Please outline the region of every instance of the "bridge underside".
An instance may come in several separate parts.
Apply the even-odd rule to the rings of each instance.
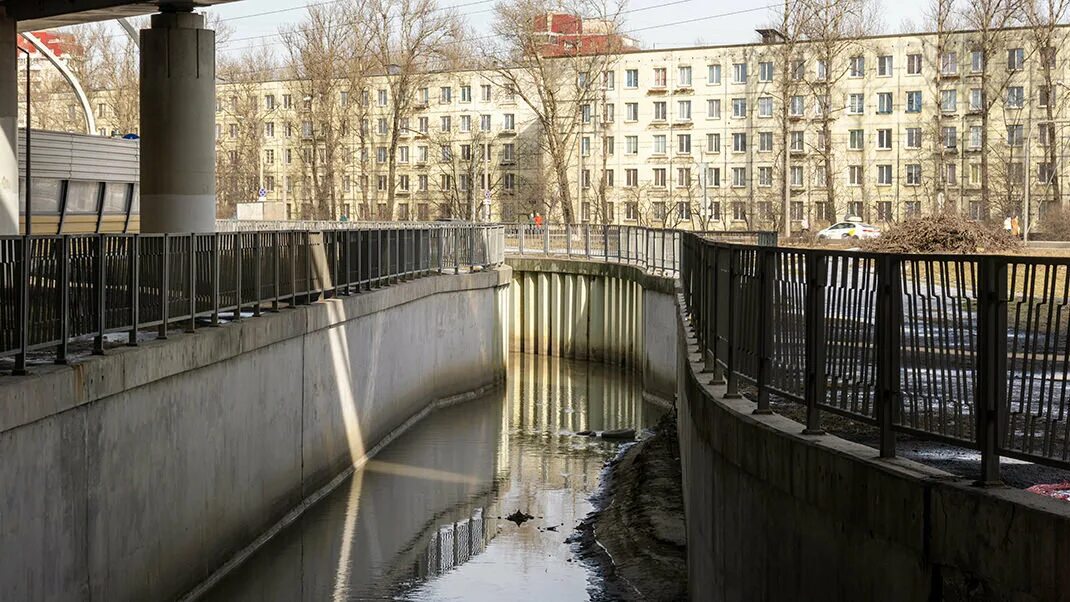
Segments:
[[[226,3],[234,0],[186,0],[182,1],[168,0],[135,1],[129,0],[9,0],[5,3],[0,1],[0,7],[6,8],[7,16],[17,21],[18,32],[47,29],[97,21],[112,20],[120,18],[138,16],[159,12],[162,7],[173,6],[187,9]]]

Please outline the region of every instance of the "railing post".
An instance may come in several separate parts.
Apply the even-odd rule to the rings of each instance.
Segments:
[[[880,458],[893,458],[896,454],[896,440],[894,428],[899,399],[901,322],[902,318],[901,271],[901,257],[894,255],[880,255],[876,261],[877,281],[875,349],[876,363],[876,417],[878,425]]]
[[[770,414],[769,401],[769,383],[774,342],[773,305],[777,264],[777,256],[771,248],[758,248],[759,292],[758,322],[760,330],[758,337],[758,351],[757,386],[758,392],[756,414]]]
[[[821,435],[825,433],[820,425],[819,404],[824,402],[827,386],[825,368],[826,349],[825,330],[825,298],[828,270],[826,254],[816,251],[808,251],[806,255],[806,296],[804,320],[805,324],[805,373],[804,394],[807,410],[806,426],[803,433],[810,435]]]
[[[572,224],[565,224],[566,249],[566,257],[571,257],[571,246]]]
[[[273,272],[273,295],[271,311],[278,312],[280,308],[281,285],[280,280],[280,233],[277,231],[272,231],[272,250]]]
[[[187,332],[191,333],[195,332],[196,326],[197,302],[196,272],[197,240],[197,234],[191,232],[190,237],[188,274],[189,278],[189,305],[190,317]]]
[[[585,257],[589,260],[591,257],[591,247],[590,224],[586,223],[584,226],[584,241]]]
[[[140,294],[140,235],[133,235],[128,246],[129,258],[128,264],[129,274],[128,280],[130,288],[129,295],[131,324],[128,334],[127,346],[137,346]]]
[[[547,223],[542,226],[543,252],[544,255],[550,255],[550,224]]]
[[[1002,421],[999,416],[1005,406],[1007,379],[1007,310],[1008,289],[1007,284],[1008,268],[1006,259],[982,256],[978,260],[978,327],[975,378],[976,435],[978,448],[981,454],[981,473],[977,484],[981,486],[993,486],[1001,484],[999,451]]]
[[[19,327],[18,331],[19,339],[19,352],[16,357],[12,375],[19,376],[28,374],[27,368],[29,341],[30,317],[30,299],[32,248],[32,238],[24,235],[20,240],[20,252],[21,258],[19,280],[19,298],[18,302],[19,312]]]
[[[64,365],[68,363],[68,342],[70,335],[70,237],[65,235],[58,239],[59,272],[58,291],[59,295],[60,337],[56,350],[55,364]]]
[[[218,232],[212,235],[211,244],[211,300],[212,306],[211,325],[215,327],[220,326],[220,235]]]
[[[602,229],[603,231],[603,249],[604,261],[608,263],[609,259],[609,249],[608,245],[609,233],[609,224],[604,224]]]
[[[161,301],[161,322],[158,329],[157,339],[164,340],[168,338],[167,332],[169,319],[169,296],[171,284],[170,281],[170,269],[171,265],[170,252],[170,234],[162,234],[162,265],[160,297]]]
[[[305,284],[306,289],[305,304],[312,304],[313,286],[312,252],[311,231],[305,230],[303,234],[305,253],[305,269],[306,273]]]
[[[96,238],[95,276],[96,300],[96,320],[97,324],[93,355],[104,355],[104,336],[106,328],[106,290],[105,257],[106,244],[104,234],[98,234]]]
[[[290,252],[291,283],[290,296],[288,307],[291,309],[295,308],[297,304],[297,273],[299,245],[297,243],[297,233],[293,231],[287,232],[288,245]]]
[[[728,318],[729,330],[727,334],[726,357],[726,391],[723,398],[730,399],[736,399],[740,397],[738,390],[738,374],[736,368],[736,347],[740,331],[737,316],[737,293],[739,286],[737,265],[738,261],[738,252],[730,247],[728,254],[729,285],[727,294],[728,300]]]
[[[518,223],[518,255],[524,255],[525,240],[527,225],[528,224]]]
[[[243,235],[240,231],[233,234],[234,239],[235,261],[235,308],[233,317],[233,321],[237,322],[241,320],[241,315],[243,298],[242,294],[243,280],[243,253],[244,249],[243,240]]]

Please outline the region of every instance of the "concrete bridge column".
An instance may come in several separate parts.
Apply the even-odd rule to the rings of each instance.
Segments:
[[[5,8],[0,7],[0,235],[19,235],[19,181],[17,151],[18,85],[18,59],[16,21],[7,15]]]
[[[141,231],[146,233],[183,232],[214,232],[216,215],[215,150],[215,33],[205,28],[204,17],[189,10],[175,9],[165,6],[162,13],[152,16],[150,29],[141,30],[140,126],[141,130]]]

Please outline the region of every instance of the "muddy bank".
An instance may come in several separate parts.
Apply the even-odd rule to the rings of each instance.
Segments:
[[[609,464],[603,473],[604,487],[594,501],[596,509],[580,525],[574,539],[578,545],[580,557],[597,568],[602,577],[601,591],[591,591],[592,600],[685,600],[687,588],[686,545],[679,456],[675,417],[671,412],[656,425],[653,436],[628,447]]]

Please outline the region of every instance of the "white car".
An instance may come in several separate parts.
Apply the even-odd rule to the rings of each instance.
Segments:
[[[880,237],[880,230],[871,225],[859,222],[839,222],[818,232],[817,238],[827,240],[860,239],[868,239]]]

